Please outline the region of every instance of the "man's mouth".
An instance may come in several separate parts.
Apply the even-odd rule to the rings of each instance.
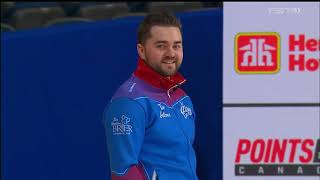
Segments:
[[[177,61],[173,60],[165,60],[163,61],[162,62],[162,63],[167,64],[173,64]]]

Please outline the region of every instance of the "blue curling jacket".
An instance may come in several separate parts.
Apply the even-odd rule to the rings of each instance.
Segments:
[[[154,175],[160,180],[197,180],[196,169],[196,156],[192,145],[194,140],[195,132],[195,128],[194,124],[195,118],[195,114],[190,97],[178,86],[186,81],[178,72],[169,79],[165,78],[154,71],[139,58],[137,69],[127,81],[123,84],[119,88],[108,105],[104,112],[103,120],[106,131],[107,145],[110,160],[110,164],[112,175],[122,176],[126,176],[130,168],[135,165],[140,165],[142,168],[146,179],[151,179]]]

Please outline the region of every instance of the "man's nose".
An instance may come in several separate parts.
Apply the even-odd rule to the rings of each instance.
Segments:
[[[170,48],[168,48],[165,55],[170,58],[174,58],[175,57],[175,53],[174,49]]]

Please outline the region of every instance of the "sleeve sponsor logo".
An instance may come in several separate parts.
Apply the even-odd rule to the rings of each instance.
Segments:
[[[133,132],[132,127],[132,125],[130,125],[130,118],[124,115],[123,114],[120,118],[114,117],[113,116],[113,121],[111,123],[113,134],[114,135],[129,135]]]

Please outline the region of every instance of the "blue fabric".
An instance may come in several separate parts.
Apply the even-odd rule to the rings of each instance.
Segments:
[[[168,95],[166,90],[159,89],[133,76],[120,87],[112,100],[106,109],[103,121],[105,125],[110,161],[112,172],[118,175],[125,175],[130,166],[142,163],[147,173],[147,177],[151,178],[154,171],[156,172],[159,179],[197,180],[196,171],[196,159],[194,150],[192,146],[195,134],[195,114],[191,100],[181,89],[175,90]],[[173,98],[175,99],[170,106],[167,102]]]
[[[42,180],[65,180],[69,179],[86,180],[110,179],[109,162],[104,126],[101,122],[104,108],[120,84],[127,79],[135,68],[137,63],[136,40],[136,30],[143,17],[133,17],[116,20],[100,21],[93,23],[60,26],[15,32],[1,32],[1,164],[1,177],[5,180],[19,180],[23,179]],[[181,19],[183,26],[184,60],[180,72],[186,77],[187,82],[183,87],[191,98],[197,115],[194,145],[197,157],[197,172],[199,179],[222,179],[222,10],[207,10],[209,11],[183,13],[177,14]]]

